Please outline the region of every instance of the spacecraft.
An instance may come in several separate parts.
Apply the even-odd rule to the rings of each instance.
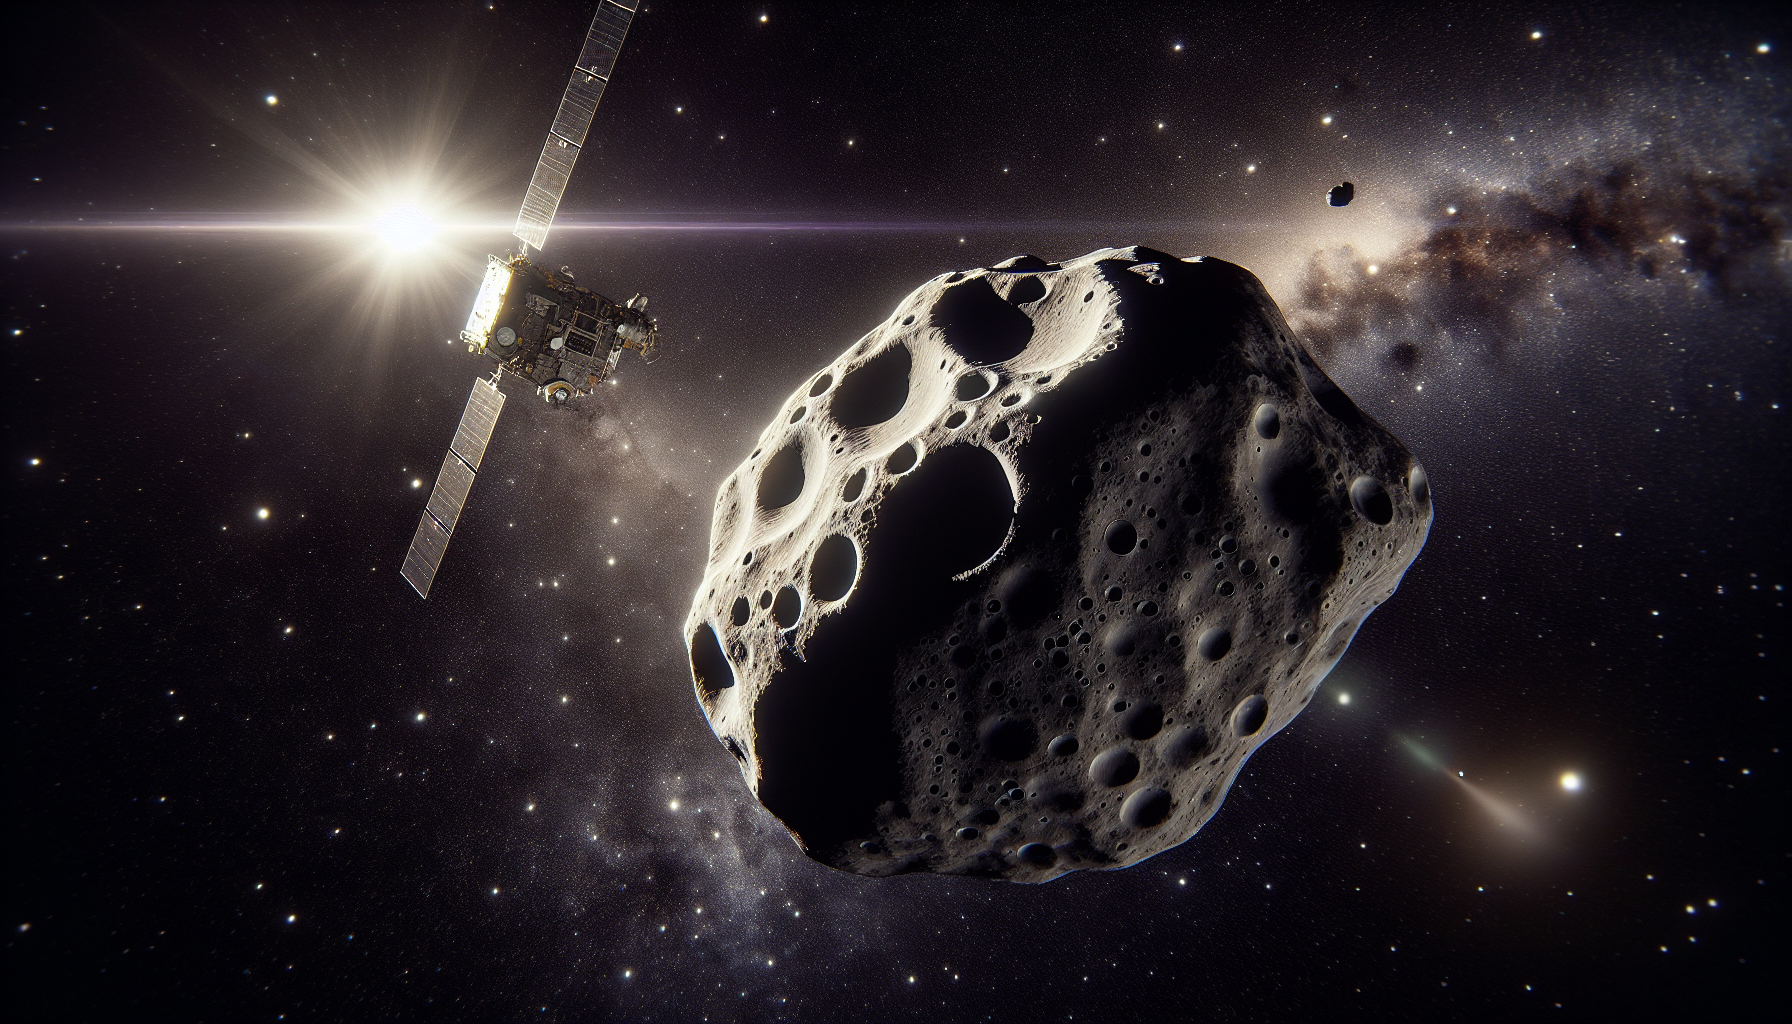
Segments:
[[[577,283],[570,268],[550,269],[528,258],[530,249],[541,250],[635,12],[633,1],[601,0],[549,132],[512,233],[521,242],[519,253],[488,257],[485,274],[460,340],[473,352],[496,363],[490,379],[476,379],[400,572],[425,600],[483,458],[506,397],[499,385],[505,372],[536,384],[536,392],[552,407],[567,407],[592,394],[611,374],[625,349],[637,350],[648,363],[658,358],[657,322],[646,314],[647,297],[637,294],[622,304]]]

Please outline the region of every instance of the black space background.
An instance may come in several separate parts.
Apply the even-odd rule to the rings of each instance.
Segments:
[[[429,284],[391,283],[362,238],[289,232],[91,231],[95,219],[160,214],[229,223],[355,214],[343,189],[422,160],[459,209],[508,222],[590,14],[586,5],[56,7],[10,23],[3,149],[7,688],[6,1002],[21,1019],[1782,1019],[1787,1010],[1786,636],[1788,324],[1786,22],[1765,8],[1584,7],[1453,14],[1399,7],[745,7],[652,4],[637,18],[563,208],[571,223],[672,219],[704,230],[561,231],[547,253],[611,296],[651,294],[669,354],[651,368],[630,360],[601,408],[560,416],[513,392],[431,600],[419,602],[396,571],[477,363],[449,345],[499,232],[448,239]],[[712,494],[786,395],[930,276],[1031,251],[1054,259],[1128,242],[1238,261],[1261,275],[1336,379],[1425,462],[1439,509],[1427,548],[1305,714],[1254,758],[1213,823],[1191,842],[1133,869],[1030,887],[941,878],[860,879],[807,862],[752,799],[693,701],[679,627],[703,567]],[[1534,821],[1543,838],[1519,844],[1401,736]],[[1347,177],[1360,199],[1333,211],[1319,197]]]

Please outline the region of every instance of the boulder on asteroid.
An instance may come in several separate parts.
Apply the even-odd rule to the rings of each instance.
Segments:
[[[814,860],[866,875],[929,872],[1043,881],[1072,870],[1123,868],[1187,840],[1215,813],[1246,758],[1306,705],[1368,614],[1389,598],[1425,540],[1433,512],[1425,474],[1399,439],[1356,407],[1312,360],[1256,278],[1237,265],[1134,248],[1100,250],[1061,265],[1024,255],[987,269],[944,275],[913,291],[885,321],[798,387],[716,497],[708,566],[685,626],[697,699],[754,792]]]

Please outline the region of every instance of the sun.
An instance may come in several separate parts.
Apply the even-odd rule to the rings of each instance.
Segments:
[[[393,207],[374,219],[372,229],[390,251],[397,252],[413,252],[434,240],[439,230],[439,225],[430,215],[415,205],[406,203]]]

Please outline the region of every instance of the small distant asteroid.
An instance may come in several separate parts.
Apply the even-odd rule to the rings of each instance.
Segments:
[[[1255,277],[1238,266],[1135,248],[1101,250],[1059,265],[1030,256],[934,279],[794,392],[716,497],[707,571],[684,626],[697,696],[717,738],[739,762],[748,786],[814,860],[865,876],[925,872],[1040,882],[1073,870],[1122,868],[1184,842],[1214,815],[1249,755],[1301,712],[1370,612],[1389,599],[1424,542],[1433,514],[1428,480],[1403,444],[1346,396],[1313,361]]]
[[[1328,204],[1333,207],[1343,207],[1348,205],[1354,197],[1354,187],[1352,183],[1347,181],[1331,188],[1327,194]]]

